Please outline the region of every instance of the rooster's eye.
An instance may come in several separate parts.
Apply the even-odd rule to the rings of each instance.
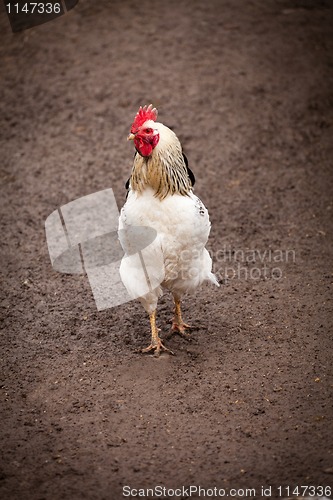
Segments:
[[[146,128],[145,131],[145,133],[150,134],[154,131],[150,128]]]

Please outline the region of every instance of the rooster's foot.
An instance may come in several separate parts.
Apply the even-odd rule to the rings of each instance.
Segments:
[[[191,326],[185,323],[184,322],[180,323],[174,321],[172,324],[171,332],[169,334],[167,338],[169,338],[174,335],[177,334],[186,339],[190,341],[191,337],[190,333],[185,330],[192,328],[191,327]]]
[[[147,353],[151,351],[154,351],[154,355],[155,357],[159,357],[161,352],[161,350],[167,352],[172,355],[175,353],[166,347],[164,345],[161,340],[161,339],[158,338],[156,342],[150,344],[148,347],[141,350],[142,353]]]

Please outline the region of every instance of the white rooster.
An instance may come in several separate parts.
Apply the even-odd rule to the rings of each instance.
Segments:
[[[199,198],[193,194],[194,175],[189,168],[180,143],[174,132],[161,123],[156,122],[157,110],[150,105],[140,108],[134,119],[128,139],[134,141],[136,152],[131,176],[127,184],[129,190],[126,202],[120,213],[119,228],[123,233],[133,227],[143,226],[155,230],[156,237],[149,253],[145,260],[148,280],[152,278],[151,282],[156,282],[157,286],[142,295],[142,267],[139,273],[137,258],[125,255],[121,262],[120,271],[121,278],[130,296],[134,298],[138,297],[150,317],[151,333],[151,344],[141,352],[154,352],[155,356],[159,356],[162,349],[172,353],[161,341],[156,324],[156,312],[158,300],[165,289],[171,291],[175,305],[175,313],[172,325],[172,331],[186,337],[189,326],[183,320],[181,312],[181,295],[194,290],[206,279],[219,286],[217,279],[212,272],[212,259],[205,248],[210,230],[209,213]]]

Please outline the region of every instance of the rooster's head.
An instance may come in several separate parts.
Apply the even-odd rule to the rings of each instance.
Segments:
[[[138,192],[142,192],[146,186],[150,186],[155,192],[155,195],[162,200],[169,194],[176,194],[187,195],[192,188],[192,182],[189,176],[182,149],[180,142],[176,135],[171,129],[156,121],[157,117],[157,111],[151,104],[148,106],[141,107],[135,116],[128,139],[133,140],[138,154],[135,155],[130,184],[132,189]]]
[[[135,147],[139,154],[144,157],[149,157],[158,143],[160,138],[158,129],[156,127],[157,111],[151,104],[148,106],[140,107],[134,119],[128,139],[130,140],[134,140]]]

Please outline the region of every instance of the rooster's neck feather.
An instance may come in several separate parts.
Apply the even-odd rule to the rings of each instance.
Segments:
[[[178,194],[185,196],[191,191],[191,182],[187,170],[179,140],[173,132],[162,124],[155,124],[159,125],[160,139],[159,143],[150,157],[146,158],[141,156],[137,153],[135,157],[131,178],[131,188],[140,193],[147,187],[151,187],[155,192],[155,196],[161,200],[169,195]]]

